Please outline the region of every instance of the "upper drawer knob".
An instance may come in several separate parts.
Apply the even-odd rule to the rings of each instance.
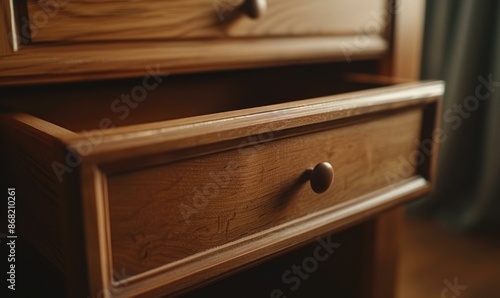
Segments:
[[[262,17],[262,15],[266,12],[268,5],[267,0],[246,0],[243,4],[242,8],[243,8],[244,12],[251,18],[256,19]]]
[[[327,162],[323,162],[318,164],[312,169],[310,178],[310,182],[312,190],[317,193],[322,193],[328,190],[332,184],[334,180],[334,172],[333,168],[331,164]]]

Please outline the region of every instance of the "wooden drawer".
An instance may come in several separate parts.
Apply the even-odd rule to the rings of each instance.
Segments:
[[[245,15],[244,0],[172,0],[166,1],[158,0],[136,1],[132,0],[118,1],[87,0],[65,1],[48,1],[28,0],[28,11],[32,29],[32,42],[75,41],[178,39],[236,37],[305,36],[338,35],[381,34],[386,24],[382,22],[387,13],[386,0],[315,0],[311,1],[293,0],[247,0],[246,2],[268,2],[267,9],[262,9],[263,13],[258,19],[253,19]],[[50,20],[46,21],[42,17],[47,15]]]
[[[156,122],[126,123],[110,129],[110,120],[99,116],[86,122],[69,112],[59,114],[46,107],[33,114],[21,113],[3,115],[2,121],[16,161],[25,167],[24,180],[32,179],[35,188],[44,185],[39,195],[57,203],[62,215],[69,222],[81,221],[86,242],[81,244],[87,257],[84,261],[88,279],[88,291],[94,296],[103,293],[119,297],[178,293],[307,242],[430,191],[438,134],[436,130],[439,102],[444,90],[442,81],[404,84],[269,105],[270,101],[253,100],[254,107],[239,109],[226,106],[218,112],[205,107],[206,115],[192,116],[203,112],[199,110],[173,116],[167,112],[179,101],[161,101],[166,119]],[[312,191],[308,181],[309,169],[322,161],[330,163],[335,171],[334,183],[326,192],[319,194]],[[73,110],[86,114],[85,102],[74,100]],[[77,253],[66,247],[66,259]],[[147,112],[154,119],[153,105]],[[91,105],[94,114],[98,115],[96,105]],[[60,110],[72,111],[68,105]]]
[[[195,152],[195,157],[145,169],[108,175],[106,181],[113,268],[126,268],[129,274],[136,275],[244,238],[265,230],[359,197],[404,180],[407,176],[398,174],[399,156],[408,157],[415,148],[414,140],[418,140],[422,124],[422,110],[414,110],[356,120],[344,125],[333,123],[316,131],[301,130],[290,133],[295,137],[280,134],[271,122],[267,132],[244,140],[234,149],[214,154],[204,155],[210,152]],[[310,187],[306,170],[321,162],[329,162],[333,167],[335,174],[334,184],[324,193],[317,194]],[[414,177],[417,168],[411,167],[409,175]],[[394,175],[388,182],[387,175]]]
[[[242,1],[234,0],[189,0],[107,1],[89,0],[81,1],[51,0],[47,1],[27,0],[27,7],[23,7],[23,1],[6,2],[6,11],[19,11],[9,22],[2,22],[0,29],[0,39],[5,41],[6,45],[0,48],[0,86],[38,83],[75,81],[144,76],[151,71],[145,65],[156,65],[156,70],[164,74],[172,74],[287,65],[291,64],[336,61],[350,62],[355,60],[382,59],[388,52],[395,11],[388,0],[316,0],[312,1],[286,0],[268,0],[268,11],[256,20],[244,15],[240,8]]]

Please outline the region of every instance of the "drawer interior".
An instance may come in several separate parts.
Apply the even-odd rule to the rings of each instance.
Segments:
[[[346,75],[340,72],[334,72],[325,68],[302,66],[304,67],[270,69],[190,75],[177,75],[157,77],[152,76],[134,79],[101,82],[24,87],[6,91],[6,98],[2,103],[4,109],[29,113],[73,132],[81,132],[99,129],[103,129],[102,121],[106,121],[109,126],[120,127],[190,117],[257,107],[374,88],[391,84],[390,82],[378,79],[376,82],[360,75]],[[151,90],[147,90],[144,81],[148,85]]]

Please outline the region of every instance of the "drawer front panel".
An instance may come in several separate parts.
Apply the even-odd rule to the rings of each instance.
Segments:
[[[415,167],[408,168],[405,174],[396,175],[401,162],[400,157],[406,158],[416,149],[420,135],[422,120],[422,109],[417,108],[387,115],[374,115],[323,130],[283,139],[247,146],[224,152],[127,173],[108,175],[108,188],[113,268],[125,268],[128,274],[135,275],[187,257],[228,243],[297,218],[364,195],[415,175]],[[331,163],[335,172],[335,182],[324,194],[314,194],[305,176],[306,169],[325,161]],[[262,140],[272,139],[273,132],[260,136]],[[387,180],[389,172],[392,178]]]
[[[243,15],[240,8],[244,0],[146,0],[142,1],[126,0],[122,1],[94,0],[50,1],[27,0],[33,42],[62,41],[79,40],[83,41],[102,40],[188,39],[193,38],[243,37],[325,35],[351,35],[368,34],[375,35],[383,31],[385,25],[383,20],[388,14],[386,10],[386,0],[316,0],[312,1],[292,0],[269,0],[267,12],[260,18],[255,20]]]
[[[424,82],[400,85],[200,116],[120,127],[88,134],[65,137],[63,143],[79,153],[80,145],[92,139],[100,140],[88,155],[82,155],[81,182],[87,253],[91,291],[97,293],[104,289],[120,297],[175,294],[210,281],[307,242],[319,236],[330,233],[408,200],[430,192],[435,160],[434,129],[436,125],[440,99],[444,90],[443,82]],[[330,162],[335,172],[335,181],[327,191],[321,194],[314,193],[306,176],[309,169],[322,162]]]
[[[436,148],[434,128],[438,126],[439,100],[444,90],[443,82],[421,82],[380,88],[205,115],[81,132],[68,130],[55,124],[62,119],[18,113],[2,117],[2,123],[15,130],[13,142],[40,163],[33,175],[51,176],[60,206],[70,205],[59,215],[68,222],[81,218],[86,258],[81,260],[70,252],[65,258],[69,265],[64,269],[81,272],[87,270],[88,285],[91,296],[106,294],[117,297],[150,297],[180,293],[308,242],[319,236],[332,233],[405,201],[427,194],[433,180]],[[306,176],[311,167],[324,162],[331,163],[335,172],[334,184],[322,194],[314,193]],[[78,242],[80,238],[73,225],[62,231],[70,242]],[[41,156],[24,138],[35,140],[51,154]]]

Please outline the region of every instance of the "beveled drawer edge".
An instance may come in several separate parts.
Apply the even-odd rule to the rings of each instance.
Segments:
[[[101,43],[47,44],[27,45],[14,54],[0,57],[0,86],[34,84],[57,82],[70,82],[88,80],[140,77],[148,74],[148,67],[159,70],[158,74],[187,73],[263,67],[315,62],[344,61],[348,58],[354,60],[381,58],[388,48],[388,42],[378,35],[363,35],[363,49],[359,48],[359,36],[337,36],[278,38],[245,38],[230,40],[168,41],[113,42]],[[116,49],[120,49],[120,55],[116,55]]]
[[[297,219],[278,226],[198,254],[183,259],[118,282],[112,280],[110,237],[105,244],[101,242],[101,255],[102,260],[108,260],[101,263],[105,286],[114,297],[127,297],[148,293],[153,296],[157,293],[174,293],[213,277],[209,272],[211,268],[225,266],[223,270],[229,272],[240,266],[270,257],[278,252],[295,247],[320,235],[333,232],[356,221],[402,202],[428,193],[431,187],[428,181],[422,177],[416,176],[399,183],[355,199]],[[106,215],[107,201],[106,194],[100,193],[103,202],[101,218],[101,223],[106,222]],[[109,222],[100,227],[100,239],[105,239],[104,234],[109,235]],[[98,175],[94,181],[105,182],[100,173],[93,172]],[[260,253],[260,257],[251,257],[247,260],[248,255]],[[224,255],[223,258],[218,256],[222,251]],[[99,185],[97,189],[102,189],[103,185]],[[289,243],[290,239],[294,239],[294,243]]]
[[[63,143],[67,143],[68,140],[80,136],[76,133],[68,130],[62,127],[29,114],[23,113],[14,113],[12,114],[0,114],[0,118],[1,120],[12,124],[13,122],[20,129],[32,135],[39,132],[49,136]]]
[[[10,55],[18,51],[19,45],[18,34],[18,30],[16,24],[16,20],[14,4],[14,0],[0,0],[0,16],[1,14],[0,23],[0,57],[4,55]]]
[[[93,147],[91,154],[82,157],[92,163],[111,162],[128,158],[201,146],[244,137],[249,135],[248,127],[252,127],[252,134],[261,134],[270,131],[269,119],[272,119],[273,128],[286,129],[390,110],[400,109],[405,107],[434,102],[444,93],[444,83],[440,81],[431,81],[398,85],[311,99],[285,104],[280,104],[175,120],[117,128],[110,131],[105,130],[98,132],[104,140]],[[73,138],[67,139],[69,147],[77,150],[79,142],[93,136],[91,133],[85,136],[77,135]]]

